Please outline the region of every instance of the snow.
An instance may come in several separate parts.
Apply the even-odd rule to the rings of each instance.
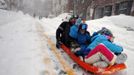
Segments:
[[[123,46],[124,50],[124,52],[128,54],[128,59],[126,63],[128,68],[121,73],[118,74],[125,75],[132,75],[133,73],[134,68],[133,64],[134,62],[131,60],[134,60],[134,58],[132,57],[134,53],[134,49],[133,45],[134,41],[133,39],[134,35],[134,31],[133,30],[129,30],[125,27],[127,26],[131,27],[132,29],[134,25],[133,21],[134,23],[133,19],[134,21],[134,17],[130,16],[122,15],[117,15],[119,16],[105,17],[101,19],[93,20],[85,22],[88,24],[88,31],[92,34],[93,32],[98,30],[102,28],[102,27],[106,27],[110,29],[113,33],[115,37],[115,41],[114,41],[115,43],[120,45]],[[58,18],[50,19],[46,19],[42,21],[44,22],[42,22],[45,28],[46,27],[47,27],[51,29],[50,32],[48,32],[49,37],[53,36],[52,40],[55,40],[54,35],[55,37],[55,28],[58,27],[61,21],[61,17],[56,17]],[[47,26],[44,24],[49,24],[49,26]],[[63,15],[67,16],[64,14],[62,14],[63,17]],[[49,34],[50,33],[52,33],[54,34]]]
[[[42,37],[38,31],[37,27],[40,23],[38,22],[43,22],[38,20],[40,19],[36,19],[28,15],[29,14],[24,15],[21,11],[17,12],[6,11],[4,10],[0,10],[0,48],[0,75],[48,75],[58,75],[58,74],[62,69],[62,68],[53,53],[51,52],[49,46],[48,48],[47,39],[43,37]],[[47,23],[49,24],[48,21]]]
[[[38,42],[39,40],[37,36],[35,28],[35,24],[34,20],[30,16],[22,14],[23,13],[16,13],[0,10],[0,20],[1,18],[0,27],[0,75],[39,75],[40,71],[42,71],[43,68],[44,70],[43,64],[41,58],[42,60],[42,55],[40,49],[38,48],[39,44]]]
[[[134,49],[133,42],[134,44],[133,36],[134,38],[134,33],[133,29],[132,31],[130,31],[125,27],[128,26],[132,28],[133,28],[134,24],[134,17],[130,16],[120,15],[119,16],[105,17],[104,18],[95,20],[87,21],[87,23],[89,27],[88,28],[88,32],[89,30],[92,34],[95,30],[96,31],[102,28],[102,27],[106,27],[110,29],[113,33],[113,34],[115,37],[115,41],[114,41],[115,43],[120,45],[124,48],[124,52],[127,53],[128,57],[128,59],[126,63],[128,68],[126,70],[127,73],[123,74],[124,75],[131,75],[133,74],[134,66],[133,67],[134,60],[133,62],[134,58],[133,57],[134,53]]]
[[[55,43],[55,32],[59,25],[62,21],[68,14],[66,13],[54,18],[42,18],[40,21],[38,18],[34,18],[28,15],[29,14],[24,14],[20,11],[18,12],[14,12],[10,11],[0,10],[0,75],[49,75],[59,75],[60,70],[64,69],[63,68],[62,64],[58,61],[58,59],[52,51],[47,41],[48,40],[46,37],[42,36],[44,33]],[[92,34],[93,32],[98,30],[102,28],[102,27],[106,27],[110,29],[113,33],[115,37],[115,41],[114,42],[120,45],[124,48],[124,52],[128,54],[128,59],[126,63],[127,67],[127,69],[113,75],[131,75],[133,74],[134,66],[133,67],[134,59],[133,57],[134,53],[134,47],[133,45],[134,41],[133,39],[134,33],[133,29],[134,25],[134,17],[130,16],[122,15],[117,15],[119,16],[105,17],[100,19],[92,20],[86,22],[88,25],[88,31]],[[62,53],[63,58],[65,58],[66,62],[71,66],[74,62],[64,53]],[[74,70],[78,73],[77,74],[82,75],[83,69],[78,69],[80,70]],[[41,25],[44,29],[39,28]],[[56,51],[61,52],[61,49]]]
[[[122,14],[118,16],[114,16],[107,18],[109,19],[116,25],[120,26],[121,27],[130,27],[134,29],[134,20],[133,22],[134,18],[133,16],[127,16]]]
[[[134,47],[132,46],[134,42],[134,40],[132,40],[134,36],[134,31],[128,31],[127,28],[123,27],[124,26],[132,25],[129,27],[133,27],[134,25],[133,21],[131,20],[134,20],[134,17],[133,17],[121,15],[117,16],[109,17],[105,17],[101,19],[89,21],[86,22],[89,24],[89,29],[88,29],[92,34],[95,30],[96,31],[102,28],[102,27],[106,27],[110,29],[113,33],[115,37],[115,42],[119,44],[124,45],[122,46],[130,50],[134,50]],[[126,17],[129,17],[127,19],[129,19],[129,21],[124,21],[126,20]],[[121,20],[119,19],[122,18]]]

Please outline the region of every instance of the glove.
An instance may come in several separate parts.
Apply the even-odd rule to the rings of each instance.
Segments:
[[[116,56],[117,54],[117,56],[121,54],[122,53],[114,53]]]
[[[60,45],[63,43],[61,41],[57,41],[56,46],[56,48],[60,49]]]
[[[97,32],[96,33],[95,31],[92,35],[92,37],[99,34]]]
[[[87,48],[84,50],[84,54],[87,55],[88,55],[91,50]]]

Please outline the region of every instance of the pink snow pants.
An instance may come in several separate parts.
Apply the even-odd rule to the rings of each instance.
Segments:
[[[103,61],[104,61],[110,65],[113,65],[115,61],[116,57],[105,45],[101,43],[102,44],[100,44],[94,48],[94,49],[90,51],[88,55],[86,56],[85,61],[87,63],[92,64],[96,62]]]

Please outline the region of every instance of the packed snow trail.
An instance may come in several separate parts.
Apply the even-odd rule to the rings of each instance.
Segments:
[[[40,25],[42,24],[39,24],[35,27],[37,28],[37,32],[39,32],[39,35],[43,38],[47,38],[47,42],[50,47],[50,48],[55,55],[58,59],[60,63],[64,69],[67,74],[68,75],[76,75],[74,71],[70,66],[71,65],[67,64],[64,58],[62,58],[61,54],[58,52],[55,46],[54,42],[52,42],[50,38],[45,34],[43,26]],[[47,62],[46,66],[48,64],[48,66],[52,64],[49,64]],[[49,68],[50,71],[48,72],[51,72],[51,69]],[[52,75],[57,75],[55,74],[49,74]],[[51,61],[51,59],[47,59],[50,61]],[[50,55],[45,55],[48,56]],[[42,39],[42,41],[43,41],[43,40]],[[46,57],[45,56],[45,58],[46,58]]]
[[[48,51],[44,49],[46,49],[44,45],[45,45],[46,39],[43,34],[43,32],[41,28],[38,26],[40,25],[36,26],[38,35],[39,35],[41,40],[40,39],[41,43],[40,46],[41,44],[41,50],[43,50],[45,54],[44,60],[45,68],[46,66],[44,73],[46,75],[56,75],[56,73],[53,69],[55,68],[55,65],[54,65],[49,53],[48,52]],[[50,67],[50,65],[51,65],[51,66]]]

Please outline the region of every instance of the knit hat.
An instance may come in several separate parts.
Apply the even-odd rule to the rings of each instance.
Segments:
[[[86,24],[80,24],[79,29],[80,31],[80,29],[85,30],[87,30],[88,25]]]

